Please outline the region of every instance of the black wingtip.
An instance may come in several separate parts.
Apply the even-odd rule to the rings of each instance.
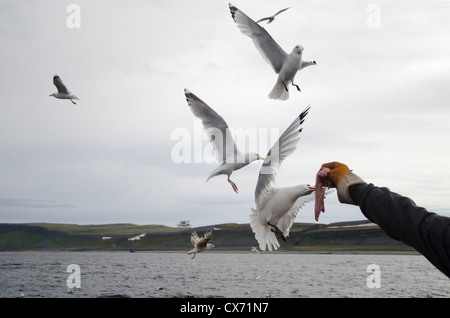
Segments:
[[[230,3],[229,2],[229,6],[230,12],[234,21],[235,21],[235,12],[238,10],[237,7],[236,7]]]
[[[206,105],[207,104],[196,95],[187,89],[185,87],[184,91],[186,99],[187,102],[189,107],[192,107],[192,104],[195,103],[201,103]]]
[[[305,107],[305,110],[299,115],[300,125],[302,125],[305,119],[305,118],[309,111],[311,107],[309,104],[306,109]],[[300,127],[299,132],[302,132],[302,128],[301,129]]]
[[[308,113],[311,107],[311,105],[309,105],[304,109],[306,110],[303,110],[300,116],[305,117]]]
[[[303,122],[304,119],[308,113],[311,107],[309,104],[302,112],[299,116],[300,121]]]
[[[189,106],[191,106],[191,98],[193,94],[188,89],[184,88],[184,92],[186,100]]]

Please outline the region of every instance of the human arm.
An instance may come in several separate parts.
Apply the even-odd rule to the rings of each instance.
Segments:
[[[330,167],[329,180],[338,190],[339,202],[358,205],[366,218],[377,224],[390,237],[411,246],[426,257],[429,261],[450,278],[450,218],[436,214],[416,205],[411,199],[391,191],[387,188],[377,187],[372,184],[368,184],[354,173],[349,170],[347,166],[334,162]]]

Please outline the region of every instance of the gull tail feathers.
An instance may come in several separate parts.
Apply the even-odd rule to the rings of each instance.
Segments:
[[[252,213],[250,214],[250,218],[251,222],[250,223],[252,230],[255,235],[255,237],[259,244],[260,249],[265,252],[266,248],[270,251],[276,250],[280,247],[279,243],[274,232],[272,232],[270,226],[266,224],[261,224],[258,218],[258,213],[255,209],[251,208]]]
[[[289,93],[286,89],[283,83],[277,81],[277,82],[270,93],[269,92],[269,97],[270,99],[281,100],[285,100],[289,99]]]

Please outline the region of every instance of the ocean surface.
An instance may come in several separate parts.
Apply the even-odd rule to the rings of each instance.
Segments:
[[[136,298],[163,297],[285,298],[326,297],[374,298],[383,297],[414,297],[425,298],[429,297],[446,298],[450,297],[450,279],[432,266],[422,255],[378,255],[254,253],[250,252],[232,253],[208,252],[200,253],[193,259],[184,253],[135,252],[0,252],[0,297],[5,298],[27,297],[32,298],[67,298],[130,297]]]

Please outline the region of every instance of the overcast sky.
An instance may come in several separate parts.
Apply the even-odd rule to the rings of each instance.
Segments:
[[[223,175],[204,182],[218,163],[193,156],[207,144],[198,133],[200,127],[187,105],[182,89],[187,88],[215,109],[234,128],[258,133],[258,142],[246,145],[247,150],[265,155],[275,139],[307,105],[311,105],[297,151],[283,162],[275,186],[289,186],[304,183],[314,184],[315,175],[322,163],[330,161],[344,162],[365,180],[411,197],[417,204],[450,217],[450,150],[449,146],[450,96],[450,1],[286,1],[257,1],[241,0],[231,2],[254,20],[273,14],[284,7],[292,7],[270,24],[262,24],[278,43],[289,53],[296,44],[304,45],[303,59],[316,61],[318,65],[301,70],[296,79],[303,92],[292,89],[289,101],[273,101],[267,96],[275,83],[277,76],[259,54],[250,39],[241,33],[231,17],[227,1],[218,0],[48,1],[0,1],[0,222],[50,222],[87,224],[122,223],[175,225],[179,220],[190,220],[193,226],[227,223],[248,223],[258,173],[262,162],[258,161],[234,173],[231,178],[239,188],[239,194],[234,193]],[[339,204],[334,193],[325,200],[326,213],[321,215],[320,223],[365,219],[357,207]],[[57,90],[52,83],[53,74],[58,74],[71,91],[80,98],[77,104],[47,96]],[[178,163],[172,151],[181,142],[180,131],[192,139],[191,161]],[[314,222],[313,201],[299,211],[296,222]]]

